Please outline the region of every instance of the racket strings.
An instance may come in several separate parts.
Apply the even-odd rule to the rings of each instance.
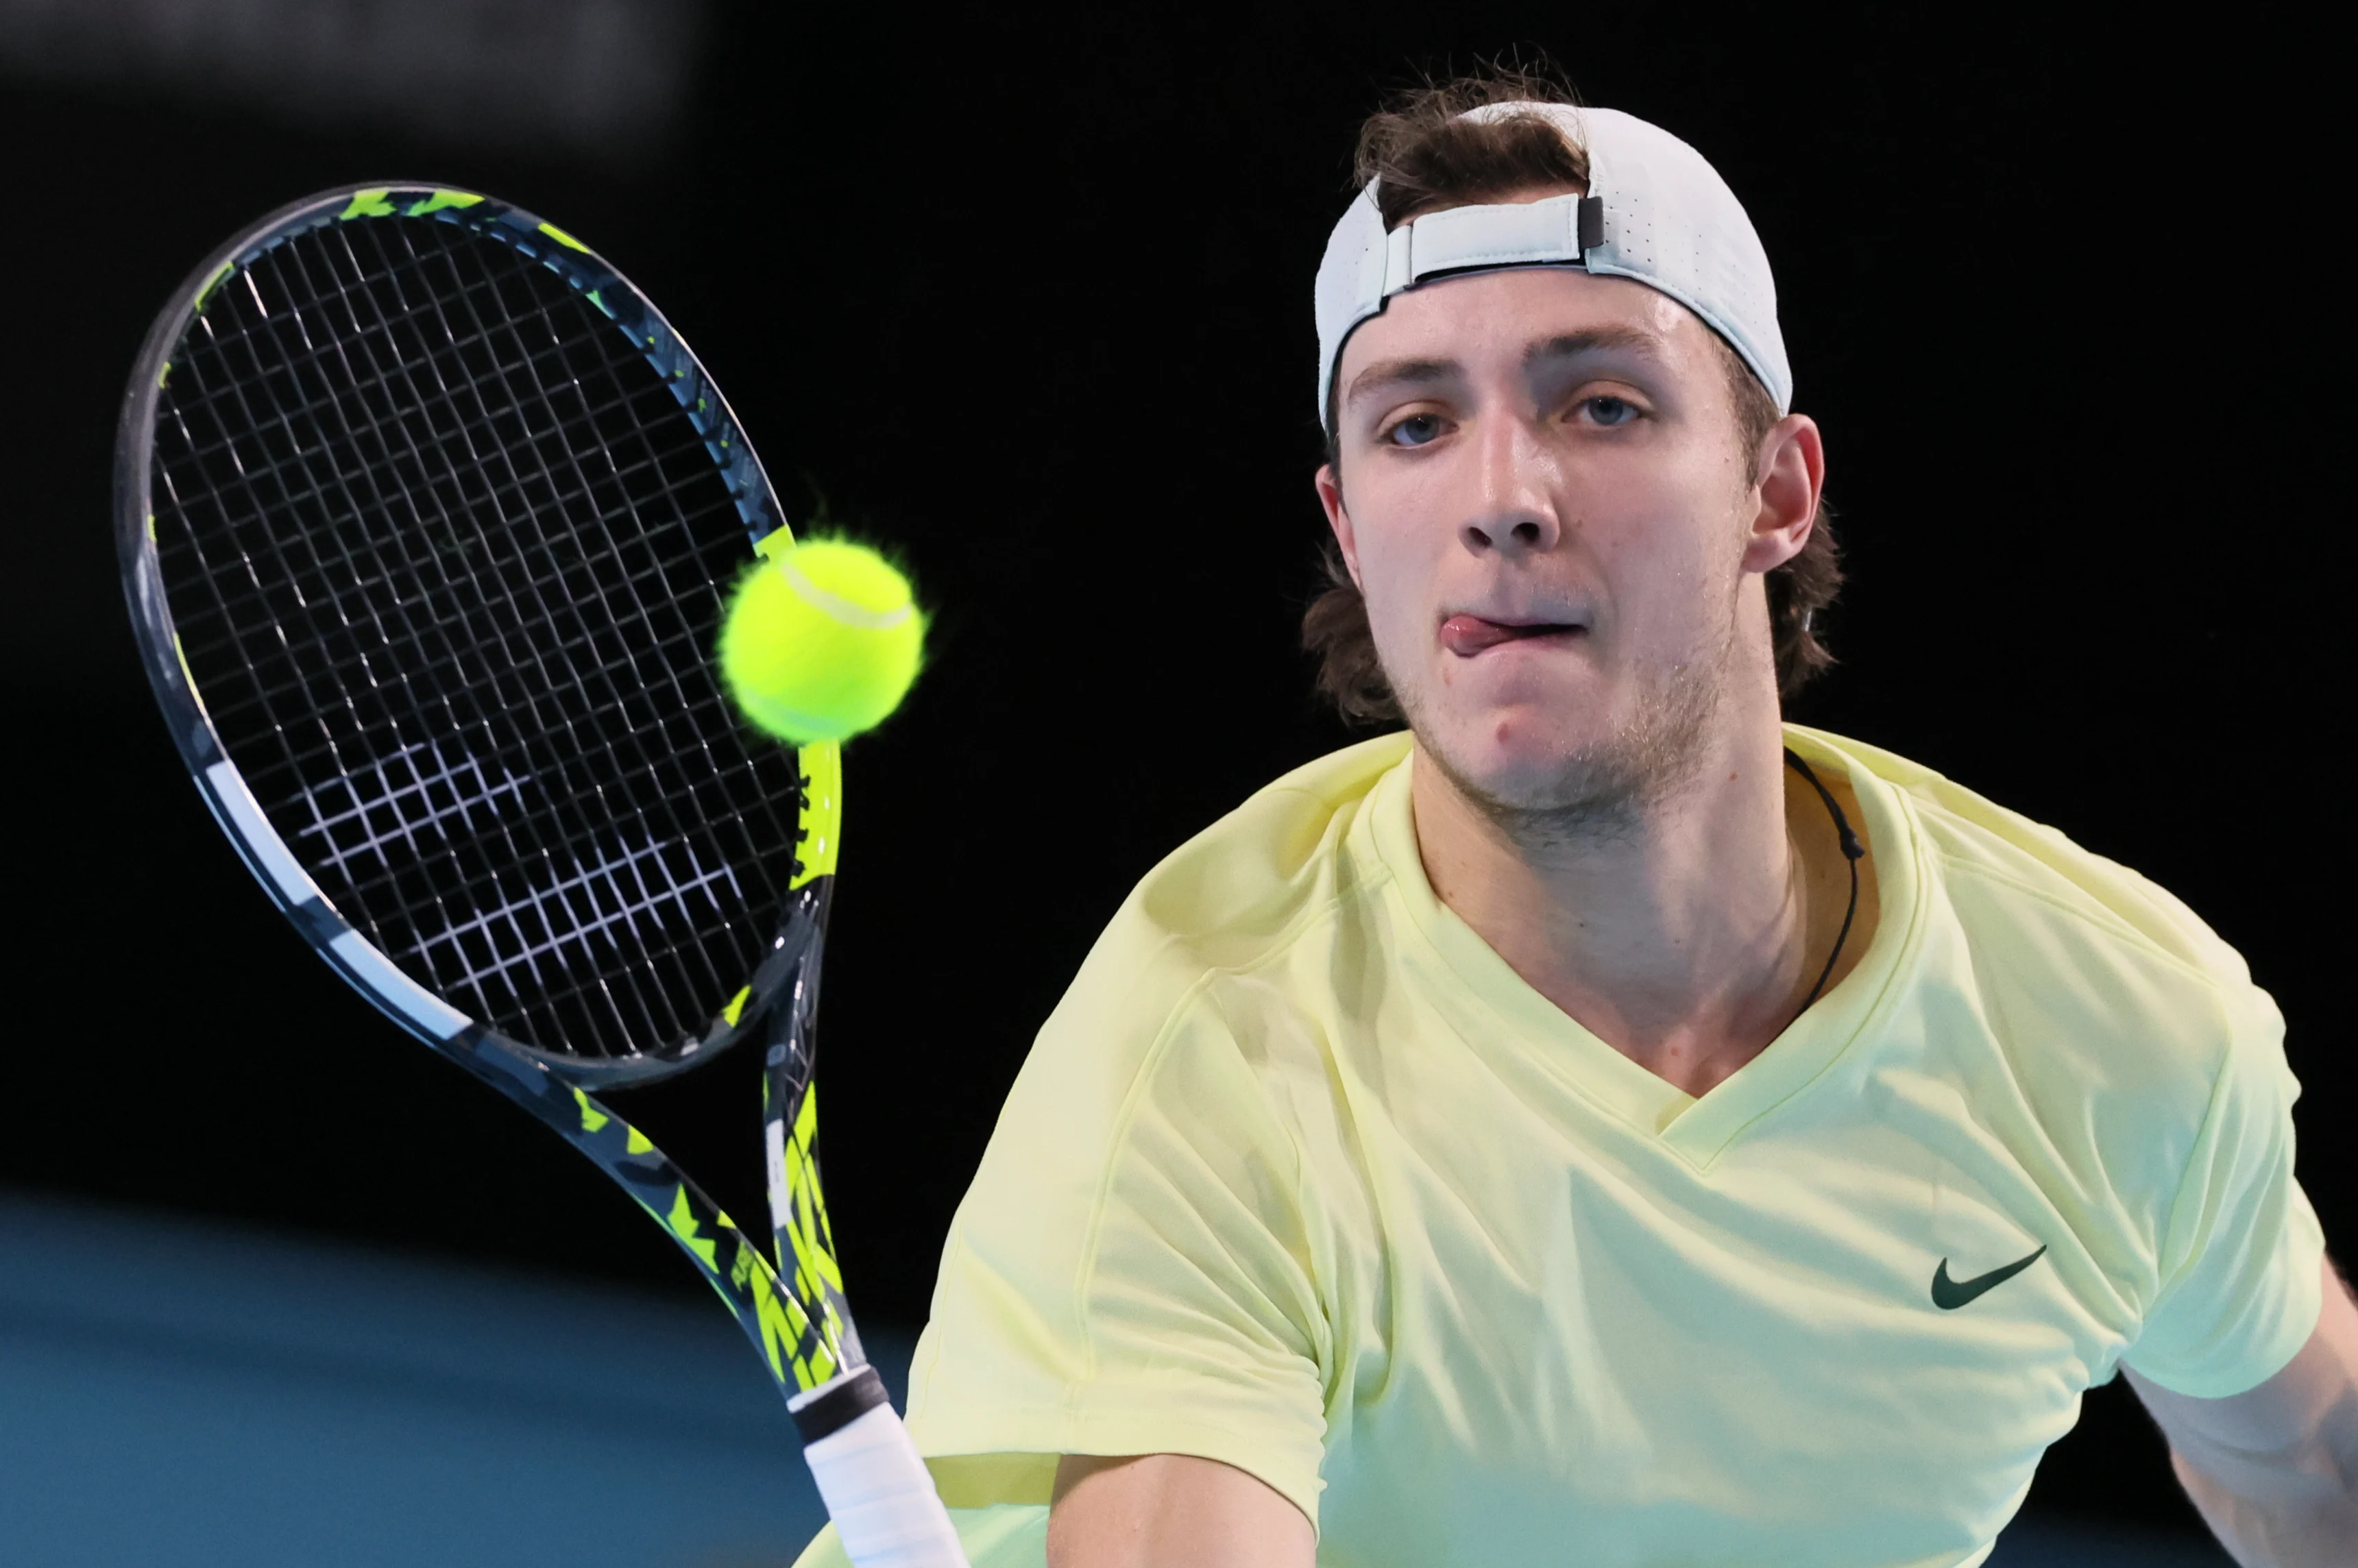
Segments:
[[[347,476],[332,474],[320,481],[321,489],[309,490],[285,482],[288,468],[295,468],[299,477],[308,482],[313,477],[308,470],[290,460],[265,464],[258,470],[241,468],[242,476],[251,483],[265,478],[276,484],[285,504],[319,503],[345,500],[347,495],[329,496],[324,485],[342,482]],[[233,382],[224,394],[201,393],[175,411],[183,419],[184,432],[190,443],[188,456],[200,461],[234,450],[227,437],[207,445],[184,425],[188,413],[202,410],[218,396],[245,404],[245,388]],[[600,422],[634,408],[643,398],[625,394],[588,409],[559,434],[568,434],[573,427],[592,430]],[[632,479],[637,470],[657,468],[692,455],[702,441],[690,431],[690,438],[644,462],[620,468],[619,478]],[[454,427],[451,437],[471,445],[493,434],[493,417],[487,412],[481,418]],[[525,502],[522,482],[493,486],[489,493],[493,500]],[[240,422],[257,423],[250,406],[240,406]],[[581,499],[586,492],[571,492],[561,497],[568,502]],[[388,384],[397,371],[384,378]]]
[[[576,855],[570,876],[561,876],[546,893],[566,898],[569,903],[575,895],[604,878],[610,889],[622,893],[621,910],[603,918],[576,914],[570,923],[540,919],[537,924],[553,934],[542,942],[525,941],[518,951],[493,957],[489,962],[460,976],[460,984],[479,981],[485,974],[503,974],[520,964],[537,970],[539,957],[552,953],[568,942],[609,930],[618,922],[625,925],[633,939],[640,935],[632,917],[634,910],[647,910],[668,892],[684,892],[690,887],[710,892],[715,875],[705,872],[690,852],[690,875],[682,885],[676,868],[666,868],[669,875],[656,879],[656,886],[650,888],[645,872],[645,859],[654,853],[651,847],[635,853],[625,853],[618,865],[602,856],[586,868]],[[490,449],[491,459],[505,469],[518,490],[537,482],[542,491],[562,494],[565,487],[546,460],[547,445],[536,442],[521,448],[503,442]],[[528,417],[535,413],[562,419],[550,396],[546,379],[527,353],[516,376],[508,375],[495,357],[489,368],[512,404],[524,406]],[[552,605],[544,592],[545,582],[537,578],[525,579],[533,602],[528,606],[518,603],[512,593],[506,610],[519,617],[536,611],[544,622],[558,620],[571,611],[571,601],[561,600]],[[471,930],[481,927],[499,916],[495,914],[467,923],[454,923],[438,938],[428,938],[425,945],[429,954],[438,942],[458,942]],[[559,449],[586,492],[595,482],[579,461],[579,447]],[[603,584],[594,575],[586,579],[586,586],[597,596],[607,619],[613,620],[617,609]],[[463,341],[431,292],[425,296],[446,339]],[[457,298],[467,307],[478,341],[491,339],[493,330],[484,324],[475,302],[466,299],[462,291]],[[592,433],[597,436],[596,451],[609,475],[622,467],[615,460],[611,447],[593,427]],[[436,371],[438,391],[445,401],[455,401],[455,395],[438,361],[428,360],[427,364]],[[520,449],[541,459],[537,473],[519,472],[514,459]],[[489,415],[480,379],[470,387],[478,408]],[[637,611],[642,620],[648,620],[643,597],[633,593],[627,608]],[[634,685],[644,685],[646,672],[633,660],[629,674]],[[545,894],[543,889],[534,888],[526,892],[537,913]],[[526,379],[530,401],[519,395],[514,382]],[[688,705],[676,677],[671,681],[682,707]],[[485,455],[469,440],[470,455],[481,460]],[[535,647],[535,659],[545,674],[546,662]],[[708,976],[716,989],[720,984],[717,972]],[[640,746],[642,763],[653,762]],[[635,433],[643,427],[636,423],[625,427]],[[633,732],[627,735],[634,743],[641,738]],[[685,826],[674,820],[675,829]],[[607,334],[608,342],[617,334]],[[495,494],[492,503],[500,505]],[[340,238],[351,232],[341,231]]]
[[[695,1038],[758,959],[795,857],[796,781],[790,753],[747,750],[705,663],[722,579],[745,557],[742,524],[700,432],[621,330],[535,262],[449,224],[388,219],[316,229],[264,253],[211,302],[176,356],[158,418],[159,550],[185,654],[222,740],[276,826],[344,914],[414,973],[504,1032],[548,1050],[614,1057]]]
[[[579,894],[593,886],[597,870],[609,870],[601,865],[585,872],[577,855],[571,857],[571,875],[558,874],[546,897],[538,887],[526,886],[522,899],[502,896],[494,908],[504,911],[514,940],[507,945],[511,955],[503,961],[496,957],[489,962],[468,963],[464,939],[471,934],[484,931],[493,923],[491,917],[448,924],[439,936],[425,935],[415,950],[441,980],[461,987],[477,986],[487,977],[507,978],[507,972],[520,964],[532,970],[534,979],[546,985],[538,959],[556,951],[568,937],[598,933],[612,935],[613,921],[599,919],[594,897],[588,911],[573,908]],[[636,887],[622,887],[617,878],[610,891],[621,892],[626,909],[633,904],[644,908],[649,902],[643,870],[626,857],[623,866],[643,873],[633,878]],[[643,1026],[653,1022],[643,999],[633,996],[632,1011]],[[528,908],[542,938],[535,941],[535,934],[526,930],[518,914]],[[549,844],[544,839],[535,845],[545,866],[556,861]],[[380,618],[375,626],[379,642],[390,643],[391,639]],[[449,965],[438,961],[447,957],[458,958],[460,973],[449,974]],[[445,942],[458,945],[449,956],[437,951]],[[349,320],[341,324],[348,330],[368,324]],[[373,379],[384,385],[391,378],[380,375],[371,378],[352,377],[357,380]],[[563,904],[551,918],[553,901]],[[448,400],[449,388],[446,380],[440,389]],[[348,438],[353,433],[347,419],[344,433]],[[619,1003],[622,999],[609,996],[609,1000]],[[637,935],[633,927],[627,935]]]
[[[688,913],[688,893],[702,891],[715,912],[721,910],[713,884],[725,876],[732,892],[742,892],[725,865],[717,872],[708,872],[689,848],[685,849],[691,875],[682,880],[676,868],[657,865],[663,872],[651,887],[645,872],[646,861],[657,853],[653,845],[635,852],[626,851],[618,865],[602,855],[586,870],[577,853],[571,877],[561,877],[548,892],[567,896],[590,888],[600,877],[622,894],[622,908],[606,915],[576,916],[568,922],[550,922],[538,908],[545,892],[537,887],[525,890],[544,927],[554,934],[540,943],[526,942],[517,952],[496,954],[460,976],[460,986],[478,985],[486,976],[503,976],[519,965],[532,969],[538,982],[538,958],[553,954],[566,943],[609,932],[619,923],[634,941],[641,937],[633,912],[654,910],[666,897],[678,903],[683,914]],[[537,474],[519,474],[514,460],[517,446],[492,443],[487,451],[508,473],[518,494],[535,484],[545,492],[560,498],[567,493],[565,477],[579,481],[580,494],[589,495],[597,484],[580,461],[583,447],[568,442],[556,446],[570,474],[561,477],[547,460],[550,443],[535,441],[522,448],[539,460]],[[516,375],[511,378],[495,354],[488,369],[513,402],[525,406],[526,412],[548,415],[562,431],[564,420],[537,362],[527,349]],[[644,663],[653,663],[656,674],[668,678],[678,711],[695,706],[681,684],[675,661],[658,658],[644,662],[632,657],[627,644],[622,650],[633,687],[643,687],[648,679]],[[543,591],[544,580],[526,579],[535,610],[544,622],[553,622],[569,614],[579,600],[560,599],[554,606]],[[657,647],[665,640],[645,600],[625,573],[622,586],[633,589],[619,612],[634,612]],[[459,944],[465,934],[501,917],[496,914],[448,926],[438,937],[427,937],[421,950],[429,956],[440,943]],[[638,754],[642,771],[653,772],[656,759],[644,744],[644,731],[625,727],[609,751],[619,754],[625,743]],[[586,426],[607,476],[619,479],[623,470],[600,427],[593,421]],[[597,597],[603,619],[612,623],[621,618],[611,594],[597,574],[574,579]],[[686,824],[672,807],[679,797],[667,792],[654,796],[655,807],[668,819],[683,847],[687,841]],[[488,341],[493,334],[462,288],[453,295],[473,319],[474,341]],[[424,297],[444,335],[454,341],[461,341],[438,297],[429,290]],[[438,393],[445,403],[457,402],[457,395],[434,358],[426,362],[436,371]],[[704,968],[708,988],[704,994],[716,999],[726,993],[719,973],[707,961]],[[647,449],[644,419],[615,427],[627,430],[640,448]],[[490,423],[496,423],[477,383],[470,384],[473,401]],[[676,502],[676,488],[665,482],[659,493],[664,503]],[[479,459],[486,455],[462,429],[460,438]],[[548,661],[536,646],[534,651],[535,664],[546,675]],[[495,487],[489,499],[503,515],[508,512]],[[514,380],[525,380],[530,399],[517,395]],[[635,467],[656,468],[651,449]],[[706,959],[704,946],[700,943],[681,949]],[[591,969],[590,984],[603,988],[604,979]],[[510,326],[508,335],[522,340],[521,326]],[[669,410],[659,410],[668,424],[678,425]],[[512,594],[507,607],[512,614],[521,610]],[[640,497],[639,509],[648,505],[651,498]],[[350,229],[338,231],[339,238],[349,238]],[[570,384],[577,395],[580,390],[578,379]],[[609,692],[620,706],[621,692]],[[649,396],[667,395],[658,387]],[[620,334],[606,334],[607,345]],[[601,673],[612,676],[611,664]],[[590,899],[593,912],[600,900]],[[373,240],[376,231],[363,231]]]
[[[539,952],[549,950],[546,944],[533,944],[528,935],[519,931],[525,958],[529,961]],[[550,925],[548,903],[546,900],[535,899],[533,912],[543,927]],[[502,966],[495,965],[488,971],[481,969],[463,972],[455,978],[463,985],[471,980],[480,981],[486,972],[498,973]],[[582,880],[578,874],[572,880],[561,879],[557,882],[555,891],[561,897],[581,884]],[[469,930],[489,923],[478,922],[454,926],[458,935],[462,935]],[[584,924],[579,916],[567,912],[570,917],[563,925],[579,925]],[[511,908],[521,907],[517,901],[503,901]],[[384,640],[384,630],[380,621],[378,628],[380,640]],[[427,955],[430,958],[432,943],[424,944]],[[596,925],[594,913],[589,925]]]
[[[593,483],[576,463],[572,476],[580,481],[578,487],[568,490],[561,478],[543,464],[538,474],[518,474],[514,464],[514,446],[503,442],[492,445],[487,451],[477,449],[462,426],[457,435],[470,446],[470,457],[481,463],[495,463],[508,470],[509,482],[504,486],[494,486],[484,497],[492,505],[504,513],[508,508],[503,497],[503,490],[522,496],[537,479],[541,492],[561,504],[565,501],[590,495]],[[525,579],[534,602],[528,605],[519,603],[512,591],[503,608],[519,622],[537,618],[545,627],[558,624],[561,618],[570,619],[571,603],[563,598],[552,605],[544,590],[553,584],[544,576]],[[596,637],[587,620],[577,620],[573,636],[553,640],[546,633],[529,640],[525,651],[537,664],[546,666],[551,655],[565,654],[576,646],[588,646]],[[493,330],[478,320],[473,334],[461,339],[450,326],[438,301],[428,295],[427,304],[441,317],[445,334],[457,342],[490,341]],[[589,589],[600,598],[604,619],[610,622],[615,618],[616,607],[594,576],[587,579]],[[621,712],[626,704],[621,693],[609,690],[605,706],[596,716],[602,718]],[[458,395],[429,360],[429,367],[437,369],[438,401],[447,404],[456,403]],[[676,655],[686,651],[685,647],[662,648],[662,634],[649,621],[647,628],[657,643],[656,652],[669,652]],[[671,642],[694,644],[693,630],[682,622]],[[614,462],[611,447],[600,440],[600,449],[611,470],[626,468]],[[634,592],[629,609],[636,611],[643,621],[647,619],[644,598]],[[674,676],[675,694],[683,707],[692,706],[692,700]],[[495,417],[480,395],[472,399],[489,425]],[[662,577],[672,563],[663,563],[637,576]],[[646,675],[634,662],[631,674],[635,685],[643,685]],[[569,546],[584,543],[578,532],[558,541]],[[545,385],[535,384],[534,390],[544,406],[549,405]],[[676,493],[676,487],[666,483],[665,500]],[[658,660],[658,667],[670,674],[671,665]],[[653,459],[644,463],[631,466],[651,468],[656,465]],[[610,727],[604,731],[611,740],[616,734]],[[611,743],[608,750],[618,750],[620,746]],[[719,707],[716,696],[711,706]],[[586,690],[583,695],[597,698]],[[657,388],[656,395],[665,395]],[[630,738],[640,739],[634,732]]]
[[[547,891],[529,887],[525,893],[540,927],[557,932],[553,937],[536,943],[523,932],[515,952],[465,969],[455,978],[460,985],[481,982],[488,975],[503,975],[520,963],[538,969],[538,958],[560,946],[568,935],[585,935],[612,926],[613,919],[600,919],[595,912],[568,912],[565,920],[550,920],[546,908],[550,896],[571,903],[579,891],[592,883],[601,870],[615,882],[611,867],[599,862],[584,869],[577,859],[570,875],[560,875]],[[630,879],[638,885],[622,889],[626,905],[645,906],[650,901],[650,891],[636,856],[624,856],[622,866],[639,874]],[[439,941],[460,941],[471,932],[489,926],[495,916],[449,924]],[[421,946],[427,957],[433,957],[438,940],[429,936]],[[513,912],[523,905],[515,901],[507,901],[501,906]],[[442,378],[438,390],[449,395],[448,378]],[[710,879],[698,878],[699,885]]]

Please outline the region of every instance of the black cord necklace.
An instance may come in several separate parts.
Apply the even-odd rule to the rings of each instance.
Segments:
[[[1849,901],[1837,938],[1822,971],[1790,1022],[1797,1021],[1821,995],[1832,975],[1850,933],[1857,909],[1860,883],[1859,862],[1866,852],[1830,790],[1799,755],[1788,747],[1783,752],[1785,762],[1811,784],[1826,806],[1836,827],[1841,849],[1848,864],[1850,879]]]

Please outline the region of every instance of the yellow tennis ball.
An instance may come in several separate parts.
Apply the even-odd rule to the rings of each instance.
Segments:
[[[793,745],[849,739],[881,723],[901,702],[921,667],[925,621],[903,575],[874,550],[844,539],[816,539],[773,553],[749,571],[735,589],[720,633],[718,651],[720,672],[732,697],[753,725]]]

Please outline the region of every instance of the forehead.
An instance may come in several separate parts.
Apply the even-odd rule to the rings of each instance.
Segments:
[[[1362,323],[1346,342],[1336,374],[1347,398],[1352,379],[1362,369],[1382,361],[1452,361],[1472,372],[1486,367],[1520,367],[1532,345],[1598,331],[1628,339],[1635,352],[1660,361],[1667,370],[1710,366],[1710,330],[1685,307],[1653,287],[1625,278],[1595,276],[1573,268],[1522,267],[1444,279],[1394,296],[1384,311]]]

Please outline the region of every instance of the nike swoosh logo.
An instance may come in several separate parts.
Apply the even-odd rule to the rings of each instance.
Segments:
[[[1948,1273],[1948,1260],[1942,1259],[1931,1286],[1931,1301],[1942,1310],[1954,1310],[1963,1307],[1987,1292],[2028,1269],[2049,1249],[2043,1245],[2032,1253],[2012,1263],[1962,1281],[1952,1280]]]

